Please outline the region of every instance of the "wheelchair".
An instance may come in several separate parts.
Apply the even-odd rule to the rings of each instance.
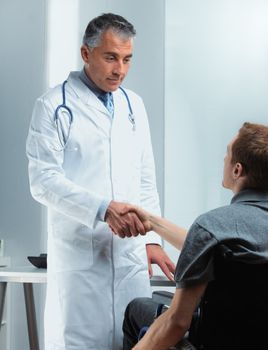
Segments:
[[[191,349],[202,350],[268,350],[268,344],[267,319],[268,311],[268,264],[254,264],[249,259],[248,263],[236,261],[233,257],[233,250],[236,249],[235,242],[231,242],[227,245],[220,244],[216,249],[214,257],[215,279],[209,283],[200,303],[193,316],[190,328],[184,339],[175,346],[169,349],[189,350]],[[173,294],[165,291],[154,291],[152,298],[160,305],[170,305]]]

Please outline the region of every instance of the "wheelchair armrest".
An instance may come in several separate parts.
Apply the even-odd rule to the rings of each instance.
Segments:
[[[160,304],[164,304],[165,305],[170,306],[172,298],[173,298],[174,293],[173,293],[166,291],[154,291],[152,294],[152,299],[156,302]]]

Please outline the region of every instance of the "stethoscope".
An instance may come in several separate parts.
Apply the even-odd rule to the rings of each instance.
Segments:
[[[62,147],[64,148],[69,138],[70,134],[71,126],[73,122],[73,114],[71,108],[66,105],[66,95],[65,86],[67,82],[67,80],[65,80],[62,85],[61,90],[62,88],[62,104],[58,105],[54,113],[54,119],[57,129],[58,137]],[[130,101],[128,95],[125,90],[121,87],[118,88],[123,92],[123,93],[126,99],[128,106],[129,111],[128,116],[129,121],[132,125],[132,130],[135,131],[136,129],[135,116],[134,116]],[[68,129],[67,136],[61,136],[61,131],[62,126],[60,120],[60,111],[65,112],[68,116]]]

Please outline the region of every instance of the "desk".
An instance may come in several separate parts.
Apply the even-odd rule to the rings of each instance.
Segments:
[[[174,287],[176,285],[175,281],[169,281],[165,275],[154,275],[150,280],[151,287],[152,286],[170,287]]]
[[[5,297],[7,283],[22,283],[24,288],[24,294],[26,310],[30,350],[39,350],[38,335],[37,331],[36,318],[33,290],[32,283],[46,283],[47,279],[46,273],[46,269],[38,269],[34,267],[14,267],[12,268],[0,268],[0,324],[1,326]]]
[[[22,283],[24,288],[24,294],[26,310],[30,350],[39,350],[38,334],[37,329],[35,308],[33,290],[33,283],[47,283],[47,273],[46,269],[39,269],[34,267],[28,266],[30,267],[20,267],[4,268],[0,268],[0,324],[1,326],[5,297],[7,283]],[[153,276],[150,281],[151,286],[167,286],[165,287],[175,286],[175,282],[169,280],[164,276]]]

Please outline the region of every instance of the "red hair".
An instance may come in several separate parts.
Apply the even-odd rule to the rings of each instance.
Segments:
[[[232,164],[241,163],[243,167],[245,174],[247,178],[245,185],[246,188],[253,188],[263,190],[268,190],[268,127],[263,125],[257,124],[252,124],[247,122],[242,125],[239,131],[238,136],[232,145]]]

